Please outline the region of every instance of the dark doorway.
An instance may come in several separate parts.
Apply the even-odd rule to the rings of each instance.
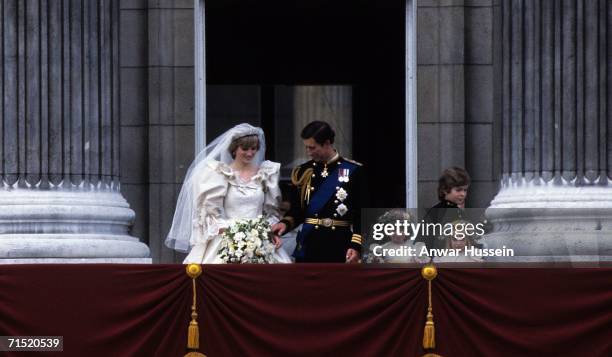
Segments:
[[[369,198],[367,205],[371,207],[386,207],[403,206],[405,201],[404,149],[405,133],[405,33],[404,29],[405,1],[305,0],[285,1],[277,0],[206,0],[206,69],[208,85],[257,86],[261,126],[267,131],[269,145],[274,148],[268,152],[268,159],[277,160],[282,156],[275,148],[280,135],[295,135],[279,130],[278,121],[287,119],[279,113],[278,93],[274,90],[280,86],[347,86],[351,88],[352,118],[352,158],[363,163],[366,168]]]

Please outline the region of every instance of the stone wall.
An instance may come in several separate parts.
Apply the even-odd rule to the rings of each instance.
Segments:
[[[163,240],[170,226],[175,203],[185,171],[193,158],[194,146],[194,129],[193,4],[191,0],[173,1],[121,1],[121,94],[122,152],[121,165],[122,191],[136,212],[136,220],[133,230],[134,234],[147,238],[153,262],[170,262],[182,260],[178,254],[164,247]]]
[[[468,205],[472,207],[486,207],[497,192],[499,184],[500,164],[499,129],[494,119],[499,117],[499,105],[494,94],[498,92],[496,74],[499,69],[500,54],[495,27],[499,12],[498,0],[419,0],[417,14],[417,44],[418,77],[417,81],[418,115],[419,207],[429,207],[437,202],[436,190],[438,177],[443,169],[450,166],[461,166],[468,170],[473,180],[468,199]]]

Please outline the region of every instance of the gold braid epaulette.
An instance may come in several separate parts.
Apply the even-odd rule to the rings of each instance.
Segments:
[[[312,168],[306,168],[298,180],[298,175],[301,167],[299,166],[294,168],[291,175],[291,183],[300,189],[300,198],[302,209],[305,204],[309,202],[310,194],[311,190],[310,189],[313,170]]]

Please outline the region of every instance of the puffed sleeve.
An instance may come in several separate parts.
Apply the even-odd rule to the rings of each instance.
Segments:
[[[280,163],[265,160],[260,167],[260,171],[262,175],[262,182],[265,194],[265,197],[263,209],[263,213],[270,224],[276,223],[280,220],[281,212],[280,214],[281,192],[279,187]]]
[[[228,187],[228,179],[232,174],[231,169],[221,162],[215,161],[211,161],[206,167],[195,182],[196,197],[196,207],[197,212],[194,224],[196,233],[192,245],[198,241],[204,242],[219,234],[219,230],[223,228],[227,228],[229,224],[224,218],[224,199],[227,193]]]

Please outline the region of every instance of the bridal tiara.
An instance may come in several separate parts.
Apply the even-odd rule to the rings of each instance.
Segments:
[[[251,128],[253,129],[248,129],[246,133],[238,133],[232,138],[232,142],[248,136],[252,136],[255,135],[259,136],[260,133],[258,129],[256,128]]]

